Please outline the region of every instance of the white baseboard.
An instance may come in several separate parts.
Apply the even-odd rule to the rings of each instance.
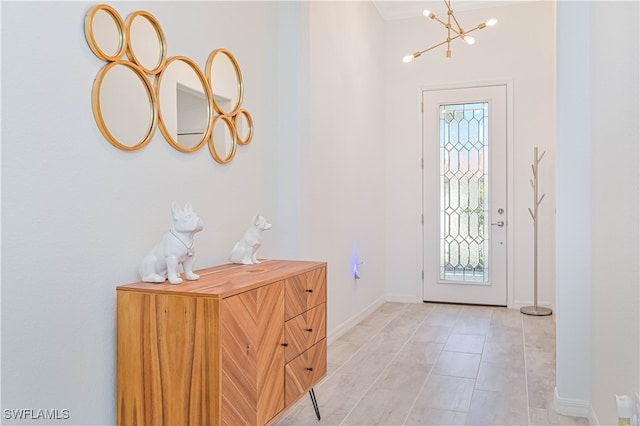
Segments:
[[[385,303],[385,298],[381,297],[375,301],[367,307],[346,321],[336,327],[327,334],[327,343],[330,344],[339,338],[347,332],[354,326],[360,322],[374,311],[383,304]]]
[[[559,397],[557,386],[554,391],[554,401],[555,411],[566,416],[591,418],[592,410],[589,401],[566,398]]]
[[[415,295],[393,294],[385,294],[385,301],[389,302],[400,303],[422,303],[422,300],[418,300]]]

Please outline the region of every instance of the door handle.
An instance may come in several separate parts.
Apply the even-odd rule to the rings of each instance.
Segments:
[[[495,223],[491,223],[491,225],[495,225],[501,227],[503,227],[505,223],[503,223],[505,222],[501,220]]]

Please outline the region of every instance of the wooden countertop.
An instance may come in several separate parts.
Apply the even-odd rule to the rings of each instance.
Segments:
[[[116,291],[132,291],[178,295],[197,295],[214,298],[224,298],[247,291],[309,271],[322,267],[326,267],[327,262],[311,261],[277,260],[261,260],[262,263],[253,265],[227,264],[193,271],[201,277],[194,281],[183,280],[181,284],[170,284],[167,280],[163,283],[154,283],[140,282],[118,286]]]

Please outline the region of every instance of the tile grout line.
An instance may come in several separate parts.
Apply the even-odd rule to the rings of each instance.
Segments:
[[[324,378],[317,384],[318,387],[327,382],[335,375],[338,374],[341,369],[365,347],[368,343],[374,339],[376,335],[380,333],[382,329],[383,329],[392,321],[406,308],[406,303],[405,306],[392,316],[387,322],[380,326],[379,330],[375,332],[367,339],[363,342],[358,344],[358,349],[355,351],[330,374],[329,374]],[[378,310],[376,310],[360,321],[357,325],[371,316]],[[300,404],[301,399],[295,405]]]
[[[418,391],[415,398],[413,398],[413,401],[402,421],[402,424],[405,425],[410,416],[413,409],[416,405],[416,402],[418,402],[418,398],[424,387],[431,376],[431,374],[436,365],[437,360],[440,356],[444,350],[444,348],[447,344],[448,339],[449,341],[449,336],[451,336],[451,331],[453,331],[453,327],[447,336],[447,339],[442,346],[438,355],[436,359],[431,366],[428,373]],[[435,306],[424,318],[413,333],[409,339],[415,335],[419,328],[436,309]],[[460,317],[460,312],[458,312],[458,316],[456,319],[457,322]]]
[[[353,406],[351,409],[345,416],[339,424],[339,426],[342,426],[347,419],[376,383],[383,374],[389,365],[395,360],[398,355],[404,348],[415,334],[420,326],[421,326],[435,309],[435,308],[428,312],[420,323],[419,323],[411,334],[404,343],[387,363],[381,371],[372,382],[370,386],[367,388],[363,394]],[[403,309],[399,311],[398,316],[403,310],[407,308],[408,303]],[[379,332],[375,334],[379,334]]]
[[[486,332],[484,336],[484,342],[481,354],[480,355],[480,360],[478,366],[478,371],[476,372],[476,376],[474,380],[474,384],[469,403],[469,406],[466,411],[465,424],[469,423],[468,422],[469,412],[477,389],[477,383],[478,377],[483,360],[483,356],[486,348],[487,339],[489,334],[491,330],[491,323],[493,318],[494,310],[490,309],[489,324]]]

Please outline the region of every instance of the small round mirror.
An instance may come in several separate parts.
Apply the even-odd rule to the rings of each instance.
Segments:
[[[140,149],[146,145],[152,138],[157,126],[157,111],[155,107],[155,96],[152,84],[146,75],[136,65],[126,61],[116,61],[108,64],[100,71],[94,82],[92,97],[92,105],[95,118],[99,128],[108,141],[118,148],[130,151]]]
[[[201,148],[210,136],[213,125],[212,120],[213,113],[211,89],[204,75],[199,67],[192,59],[181,55],[168,59],[165,66],[156,79],[156,91],[158,102],[160,122],[160,128],[167,141],[176,149],[183,152],[194,152]]]
[[[210,152],[216,161],[223,164],[231,162],[235,155],[237,148],[237,143],[236,134],[233,128],[233,124],[230,118],[224,115],[217,115],[213,122],[213,128],[209,143]]]
[[[85,18],[85,36],[91,49],[98,58],[107,61],[115,61],[121,58],[125,52],[126,48],[126,39],[124,35],[124,23],[121,17],[117,11],[108,5],[102,4],[91,8]]]
[[[237,143],[241,145],[247,145],[251,142],[253,135],[254,128],[252,118],[248,111],[244,109],[240,109],[233,119],[234,126],[236,130],[237,139]]]
[[[231,52],[225,49],[217,49],[210,54],[205,68],[207,77],[210,83],[213,94],[213,104],[216,111],[223,115],[232,116],[236,114],[243,100],[243,80],[239,64]]]
[[[149,74],[156,74],[160,71],[166,60],[167,50],[165,36],[159,23],[153,15],[145,11],[136,11],[127,18],[126,26],[127,44],[128,46],[127,55],[129,59],[139,65],[143,70]]]

